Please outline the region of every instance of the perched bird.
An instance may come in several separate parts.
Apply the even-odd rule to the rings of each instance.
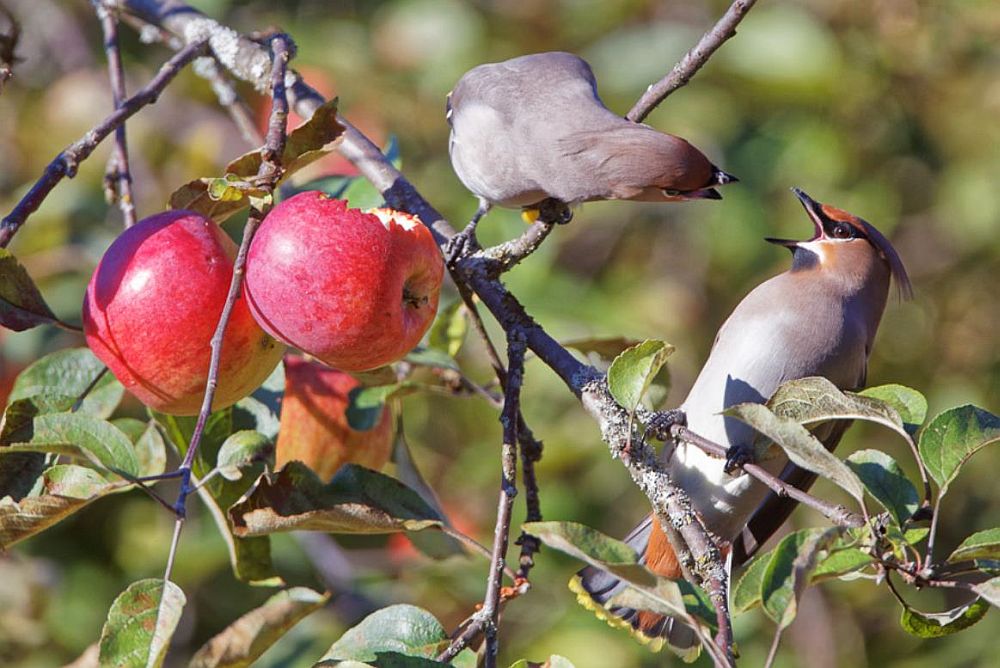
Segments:
[[[867,362],[887,300],[891,277],[896,280],[901,296],[910,297],[911,289],[902,261],[887,239],[871,224],[845,211],[815,201],[803,192],[793,188],[815,227],[815,235],[807,241],[767,239],[792,250],[792,268],[754,288],[737,306],[719,330],[709,357],[681,407],[691,431],[729,448],[730,456],[752,446],[756,433],[746,423],[719,413],[736,403],[766,401],[782,383],[809,376],[823,376],[843,390],[865,386]],[[708,530],[729,545],[735,565],[747,560],[787,518],[796,502],[789,498],[780,498],[745,472],[726,473],[727,460],[711,456],[692,445],[667,442],[663,455],[673,480],[686,491]],[[571,584],[584,605],[595,610],[614,624],[628,625],[642,639],[661,646],[664,637],[675,650],[698,650],[692,630],[675,620],[646,611],[602,606],[625,586],[612,575],[593,568],[585,568]],[[675,579],[683,577],[675,553],[655,517],[649,516],[625,538],[637,550],[646,566],[659,575]],[[759,464],[803,491],[811,485],[816,475],[792,465],[782,453]],[[835,448],[848,423],[832,421],[813,431],[829,450]]]
[[[549,52],[518,57],[498,63],[480,65],[465,73],[448,96],[447,117],[451,128],[449,151],[454,170],[464,185],[480,199],[473,226],[494,204],[510,208],[538,209],[540,205],[557,205],[566,223],[570,217],[568,205],[594,200],[621,199],[660,202],[722,198],[714,187],[738,180],[716,167],[697,149],[683,139],[628,120],[609,111],[598,96],[594,74],[585,60],[567,52]]]

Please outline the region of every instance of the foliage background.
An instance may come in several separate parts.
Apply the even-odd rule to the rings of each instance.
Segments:
[[[927,393],[932,413],[966,402],[1000,410],[1000,309],[997,294],[1000,271],[1000,6],[987,0],[776,1],[761,3],[691,84],[673,95],[646,122],[690,140],[742,182],[724,189],[724,201],[671,205],[604,203],[586,205],[530,261],[507,276],[512,288],[536,318],[560,339],[602,335],[661,338],[672,342],[670,407],[681,402],[729,309],[755,284],[787,267],[788,257],[761,237],[807,235],[811,229],[788,187],[799,186],[815,197],[863,216],[892,237],[910,272],[917,298],[888,307],[868,372],[870,384],[901,382]],[[295,65],[323,92],[340,97],[343,113],[380,141],[397,135],[409,179],[454,223],[467,219],[476,206],[448,165],[444,96],[462,72],[479,63],[542,50],[573,50],[593,64],[605,104],[623,114],[648,84],[658,79],[722,12],[727,3],[573,0],[283,2],[207,0],[191,4],[244,32],[280,25],[300,47]],[[97,638],[112,598],[134,579],[161,575],[173,519],[139,493],[105,499],[0,558],[0,664],[13,667],[50,666],[69,661]],[[0,95],[0,211],[8,212],[53,156],[109,112],[110,102],[99,30],[87,2],[6,1],[24,29],[15,75]],[[1000,619],[995,611],[961,637],[921,642],[897,628],[898,604],[868,582],[834,582],[810,593],[786,640],[777,666],[986,666],[995,655]],[[259,666],[310,665],[370,603],[410,602],[427,607],[449,626],[461,621],[482,594],[486,563],[476,558],[431,562],[398,537],[343,540],[354,584],[265,655]],[[578,520],[620,537],[647,511],[643,500],[600,441],[597,429],[553,374],[529,362],[524,398],[526,417],[547,446],[539,470],[545,518]],[[478,400],[417,396],[404,399],[407,432],[418,462],[459,525],[486,543],[491,536],[498,478],[499,427],[492,409]],[[186,71],[158,102],[127,125],[140,215],[156,213],[174,187],[191,178],[217,174],[226,161],[247,148],[203,81]],[[76,323],[89,272],[120,228],[120,213],[104,203],[101,187],[107,144],[52,194],[11,245],[60,317]],[[502,619],[502,660],[563,654],[580,666],[647,666],[662,661],[578,607],[565,585],[577,564],[547,549],[539,556],[532,593],[509,606]],[[171,659],[176,665],[210,636],[269,595],[233,580],[223,544],[209,520],[196,513],[185,531],[174,576],[189,598]],[[994,450],[966,471],[946,504],[939,549],[945,553],[970,531],[995,525],[1000,512]],[[0,396],[22,366],[56,348],[81,345],[81,337],[44,327],[20,334],[0,331]],[[129,90],[142,86],[168,54],[162,46],[142,46],[133,31],[122,28]],[[772,631],[763,615],[753,613],[736,618],[737,641],[746,665],[762,664]],[[318,585],[296,539],[281,535],[273,540],[279,567],[291,582]],[[886,448],[906,467],[907,453],[889,433],[857,425],[841,444],[843,454],[861,446]],[[480,228],[485,242],[512,236],[523,226],[515,212],[494,211]],[[491,373],[471,339],[460,358],[470,375],[485,381]],[[946,593],[932,591],[913,598],[927,609],[951,607]],[[336,159],[311,168],[311,177],[345,167]],[[794,524],[819,524],[821,518],[799,510]],[[266,104],[245,89],[252,106],[266,114]],[[833,486],[818,486],[820,495],[837,497]]]

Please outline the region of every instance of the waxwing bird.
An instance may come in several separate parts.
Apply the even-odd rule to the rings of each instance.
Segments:
[[[464,185],[479,198],[480,205],[472,225],[494,205],[512,208],[537,209],[544,204],[555,204],[566,222],[570,217],[568,205],[595,200],[620,199],[660,202],[722,198],[714,187],[738,180],[716,167],[697,149],[683,139],[628,120],[609,111],[598,96],[594,74],[585,60],[566,52],[549,52],[518,57],[499,63],[479,65],[462,76],[448,97],[447,118],[451,128],[449,150],[454,170]]]
[[[691,431],[734,450],[752,446],[756,434],[749,425],[720,413],[736,403],[766,401],[782,383],[809,376],[824,376],[841,389],[854,390],[865,385],[867,363],[888,295],[891,277],[896,280],[901,296],[909,297],[911,289],[902,261],[887,239],[869,223],[842,210],[815,201],[799,189],[794,189],[815,228],[814,237],[805,241],[767,239],[792,250],[792,268],[760,284],[739,303],[719,331],[709,357],[681,406]],[[673,481],[685,489],[708,530],[720,538],[736,564],[744,562],[782,524],[796,503],[791,498],[779,498],[764,485],[743,472],[726,473],[726,461],[685,443],[666,443],[663,454]],[[642,639],[662,647],[664,637],[676,650],[697,652],[697,640],[690,629],[672,619],[646,611],[603,606],[625,586],[612,575],[586,567],[571,584],[582,603],[618,624],[628,627]],[[675,579],[683,577],[676,556],[656,518],[648,515],[626,538],[647,567],[659,575]],[[794,466],[782,453],[759,464],[804,491],[816,476]],[[831,451],[837,444],[848,422],[822,424],[813,432]]]

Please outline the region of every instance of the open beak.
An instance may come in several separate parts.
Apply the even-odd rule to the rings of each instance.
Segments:
[[[798,188],[791,189],[799,199],[813,223],[815,230],[814,236],[806,241],[813,241],[824,237],[821,213],[821,204],[810,197],[803,191]],[[804,241],[772,238],[765,238],[767,242],[786,247],[793,250],[799,246]]]

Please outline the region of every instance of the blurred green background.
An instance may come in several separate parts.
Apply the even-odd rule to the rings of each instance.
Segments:
[[[927,393],[932,413],[967,402],[1000,412],[1000,5],[992,0],[773,1],[760,3],[693,82],[670,97],[646,122],[688,139],[742,182],[724,189],[724,201],[666,205],[613,203],[586,204],[531,259],[508,276],[510,288],[557,339],[618,335],[662,338],[675,345],[668,406],[681,402],[728,311],[756,284],[788,266],[788,253],[762,242],[764,236],[803,237],[812,231],[789,186],[864,217],[894,240],[916,288],[914,301],[889,303],[871,362],[869,383],[903,383]],[[398,136],[406,175],[457,226],[476,209],[448,165],[444,97],[459,75],[476,64],[543,50],[572,50],[592,63],[605,104],[623,115],[648,84],[660,78],[725,10],[725,2],[563,0],[283,2],[207,0],[193,5],[244,32],[278,26],[293,35],[300,50],[295,64],[323,93],[339,96],[343,113],[379,141]],[[0,665],[25,668],[65,664],[97,639],[110,602],[131,580],[162,574],[173,519],[140,493],[104,499],[0,558]],[[15,74],[0,93],[0,210],[6,215],[54,155],[109,112],[110,100],[98,26],[87,2],[3,1],[24,27]],[[869,582],[835,582],[810,591],[782,646],[778,666],[995,666],[1000,617],[994,610],[970,632],[938,641],[918,641],[898,628],[899,605]],[[451,629],[482,596],[486,563],[474,558],[434,562],[410,550],[404,538],[343,541],[350,595],[339,588],[333,606],[308,618],[258,663],[263,666],[309,666],[370,603],[410,602],[430,609]],[[538,471],[545,518],[581,521],[621,537],[648,509],[620,465],[610,460],[596,428],[552,373],[534,361],[528,367],[523,404],[528,421],[547,447]],[[499,427],[493,409],[479,400],[414,395],[403,400],[407,431],[416,458],[458,524],[485,543],[491,539],[498,481]],[[188,179],[218,174],[227,160],[248,149],[204,81],[185,71],[156,104],[127,125],[140,217],[162,209],[170,192]],[[89,273],[120,228],[121,214],[103,200],[101,181],[109,149],[107,141],[71,180],[60,184],[10,245],[60,317],[75,323]],[[655,656],[579,607],[565,585],[578,564],[546,549],[539,557],[530,594],[509,605],[502,618],[502,663],[560,653],[580,666],[657,666],[670,657]],[[235,581],[211,521],[195,513],[183,536],[175,577],[189,599],[168,665],[179,665],[210,636],[269,595]],[[995,450],[964,471],[947,501],[939,546],[944,554],[972,530],[999,524]],[[50,350],[82,344],[81,337],[45,328],[18,334],[0,330],[0,393],[22,367]],[[141,45],[133,29],[122,28],[129,91],[139,88],[169,54],[165,47]],[[754,612],[735,620],[743,666],[762,665],[771,637],[771,624]],[[288,581],[318,585],[299,541],[282,535],[274,540],[276,561]],[[905,447],[886,432],[855,426],[840,448],[884,447],[913,474]],[[479,228],[484,242],[510,237],[524,228],[516,212],[494,211]],[[485,381],[491,376],[479,346],[471,340],[459,357],[470,376]],[[908,596],[926,609],[945,609],[958,600],[935,592]],[[337,159],[315,165],[304,179],[344,167]],[[242,88],[252,108],[265,115],[267,102]],[[819,517],[800,510],[793,524],[821,524]],[[817,485],[819,494],[840,499],[832,486]]]

